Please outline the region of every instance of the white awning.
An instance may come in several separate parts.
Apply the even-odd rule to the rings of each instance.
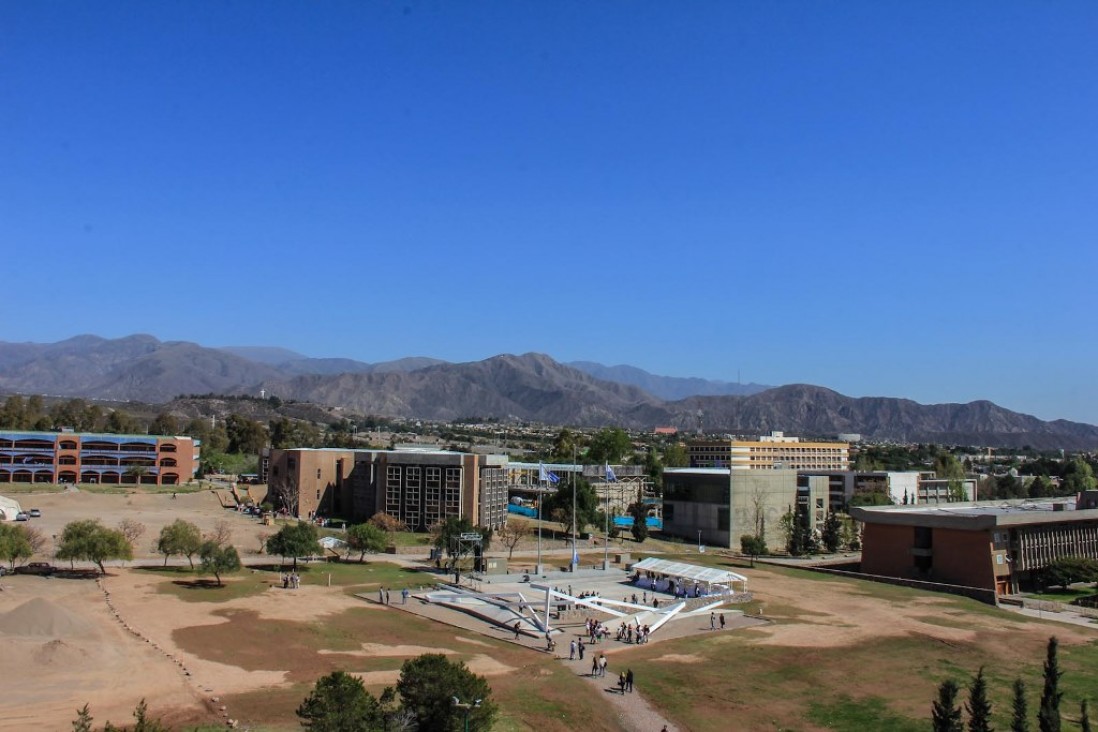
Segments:
[[[725,585],[730,586],[734,583],[742,583],[746,590],[747,577],[728,570],[688,564],[650,557],[632,565],[633,569],[641,570],[663,575],[711,585]]]

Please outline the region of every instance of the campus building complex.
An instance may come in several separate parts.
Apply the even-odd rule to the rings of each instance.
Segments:
[[[840,471],[849,469],[849,444],[840,442],[802,442],[798,437],[787,437],[781,432],[772,432],[755,440],[728,439],[691,441],[687,444],[690,466],[698,468],[729,468],[735,470],[769,470],[784,469],[825,471],[829,470]]]
[[[175,485],[190,481],[196,473],[199,465],[199,442],[190,437],[143,435],[127,435],[62,432],[30,432],[0,431],[0,482],[132,484]]]
[[[269,500],[277,505],[288,506],[300,518],[336,515],[360,522],[383,512],[401,521],[414,530],[423,530],[449,517],[469,518],[474,525],[494,529],[505,525],[507,513],[506,457],[424,449],[387,450],[307,449],[266,450],[262,458],[266,466]]]
[[[821,528],[827,512],[828,481],[823,477],[800,476],[796,470],[782,469],[747,471],[724,468],[669,468],[664,471],[663,533],[706,545],[730,548],[738,547],[742,535],[764,533],[772,550],[785,549],[780,527],[781,518],[794,506],[809,512],[816,526]]]
[[[1070,557],[1098,558],[1098,494],[1089,492],[1078,497],[1039,502],[1023,501],[951,504],[926,507],[914,506],[856,507],[851,510],[853,518],[864,523],[861,570],[865,573],[893,577],[924,580],[992,590],[999,595],[1035,588],[1038,584],[1037,573],[1054,560]]]

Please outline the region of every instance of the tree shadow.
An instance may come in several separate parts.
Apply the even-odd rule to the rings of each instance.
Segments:
[[[222,589],[226,586],[223,584],[219,585],[215,579],[204,579],[184,580],[173,580],[172,584],[188,589]]]

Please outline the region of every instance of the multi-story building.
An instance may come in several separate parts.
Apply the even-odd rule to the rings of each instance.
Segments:
[[[71,483],[175,485],[192,480],[199,466],[200,442],[190,437],[141,435],[96,434],[92,433],[0,431],[0,482]]]
[[[687,446],[691,467],[706,468],[730,468],[734,470],[765,470],[784,469],[826,471],[840,471],[849,469],[849,444],[841,442],[802,442],[798,437],[787,437],[781,432],[772,432],[755,440],[727,439],[690,441]]]
[[[415,530],[423,530],[448,517],[468,517],[475,525],[494,529],[505,525],[507,513],[506,457],[424,449],[374,451],[302,448],[284,450],[272,449],[267,452],[269,501],[289,507],[299,518],[338,515],[357,521],[365,520],[380,512],[387,513]]]
[[[738,549],[741,536],[764,533],[769,546],[776,550],[784,549],[784,538],[779,527],[781,519],[794,506],[810,511],[814,521],[821,525],[827,511],[822,502],[829,490],[826,477],[798,476],[797,470],[779,469],[752,471],[725,468],[669,468],[664,471],[663,514],[663,533],[707,545]],[[821,501],[818,522],[816,514],[817,501]]]
[[[868,574],[923,580],[993,590],[998,596],[1036,587],[1040,570],[1056,559],[1070,557],[1098,558],[1098,508],[1093,491],[1076,498],[1055,499],[1048,501],[997,501],[993,503],[958,503],[924,506],[854,507],[851,512],[854,518],[864,523],[861,570]]]

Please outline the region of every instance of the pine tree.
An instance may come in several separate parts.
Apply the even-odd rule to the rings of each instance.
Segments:
[[[932,712],[932,728],[934,732],[963,732],[962,711],[957,705],[958,686],[953,680],[946,680],[939,687],[937,700],[933,703]]]
[[[1038,724],[1040,732],[1061,732],[1060,704],[1063,694],[1059,690],[1058,685],[1062,673],[1059,669],[1057,656],[1058,642],[1055,635],[1048,640],[1046,661],[1044,665],[1044,685],[1038,713]]]
[[[969,717],[968,728],[969,732],[994,732],[990,725],[992,707],[987,695],[987,684],[984,678],[984,670],[981,666],[969,688],[969,697],[966,707]]]
[[[1088,702],[1085,698],[1081,701],[1080,716],[1080,728],[1081,732],[1091,732],[1091,727],[1089,719]]]
[[[92,732],[92,723],[93,719],[90,713],[88,704],[85,704],[78,712],[78,718],[72,722],[73,732]]]
[[[1028,710],[1025,695],[1025,685],[1021,678],[1017,678],[1013,685],[1012,719],[1010,728],[1011,732],[1029,732],[1028,715]]]

